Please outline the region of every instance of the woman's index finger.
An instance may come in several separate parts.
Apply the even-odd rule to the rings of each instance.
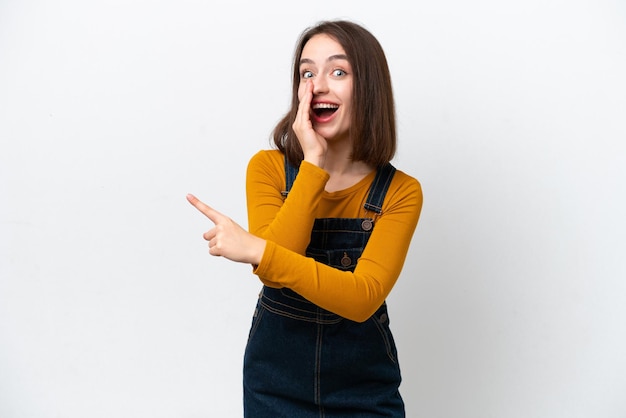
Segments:
[[[187,199],[191,204],[208,218],[214,223],[216,224],[221,214],[215,210],[198,199],[198,198],[191,194],[187,194]]]

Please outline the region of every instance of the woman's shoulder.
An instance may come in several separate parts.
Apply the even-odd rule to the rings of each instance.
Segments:
[[[250,159],[249,165],[262,165],[266,166],[268,165],[284,167],[284,155],[281,151],[274,149],[265,149],[257,151]]]
[[[284,154],[278,150],[272,149],[267,150],[260,150],[251,157],[248,164],[247,171],[249,177],[260,178],[265,178],[269,177],[279,179],[284,178]]]
[[[423,197],[421,184],[418,179],[411,175],[400,169],[396,168],[394,176],[389,187],[390,194],[394,196],[396,199],[403,199],[408,198],[417,200],[420,205]]]
[[[421,189],[421,185],[418,179],[407,173],[401,169],[397,168],[393,177],[392,186],[394,182],[397,186],[401,186]]]
[[[284,166],[284,154],[280,151],[276,149],[264,149],[260,150],[251,157],[249,164],[269,164],[274,165],[279,164],[280,166]]]

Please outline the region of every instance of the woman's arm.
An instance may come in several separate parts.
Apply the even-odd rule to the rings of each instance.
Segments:
[[[364,322],[381,305],[393,287],[400,274],[422,208],[422,192],[419,182],[403,173],[397,171],[383,204],[383,213],[376,221],[374,230],[353,272],[345,272],[326,265],[304,255],[310,239],[310,233],[328,175],[321,169],[303,161],[297,179],[288,197],[284,202],[280,193],[284,188],[284,168],[281,154],[273,151],[266,151],[258,154],[251,160],[247,185],[250,234],[222,215],[217,217],[193,199],[189,201],[212,220],[217,219],[216,227],[204,235],[210,242],[210,254],[221,255],[232,260],[251,263],[255,266],[254,271],[263,283],[271,287],[288,287],[319,306],[346,318]]]
[[[422,193],[420,185],[416,180],[404,175],[404,181],[387,196],[381,217],[377,219],[374,230],[362,255],[357,264],[354,272],[341,271],[295,252],[280,244],[269,240],[261,261],[254,271],[266,285],[273,287],[288,287],[312,302],[323,308],[349,319],[357,321],[365,321],[375,312],[389,294],[401,272],[412,237],[418,221],[422,205]]]
[[[277,151],[261,151],[251,158],[247,168],[246,187],[249,231],[253,234],[273,242],[299,254],[304,254],[309,243],[311,231],[322,194],[329,176],[325,171],[305,161],[301,164],[299,173],[286,200],[281,194],[285,187],[284,163],[282,154]]]

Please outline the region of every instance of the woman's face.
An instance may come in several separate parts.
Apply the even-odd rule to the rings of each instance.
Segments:
[[[314,130],[327,140],[347,139],[351,121],[352,105],[352,91],[353,81],[352,68],[342,47],[337,41],[325,34],[320,34],[312,37],[304,46],[299,64],[300,74],[300,82],[298,90],[298,97],[300,101],[304,93],[307,79],[313,83],[313,96],[311,104],[311,111],[309,116]]]

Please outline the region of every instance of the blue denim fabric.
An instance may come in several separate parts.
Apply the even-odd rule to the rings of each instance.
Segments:
[[[274,418],[405,417],[404,404],[399,391],[401,377],[395,344],[390,330],[386,303],[382,305],[367,321],[360,323],[349,320],[319,307],[287,288],[277,289],[264,287],[260,295],[254,315],[244,358],[244,416],[248,418]],[[373,228],[372,218],[324,218],[315,221],[306,255],[340,270],[353,271]],[[391,167],[378,172],[367,201],[374,211],[379,211],[390,180],[395,170]]]

